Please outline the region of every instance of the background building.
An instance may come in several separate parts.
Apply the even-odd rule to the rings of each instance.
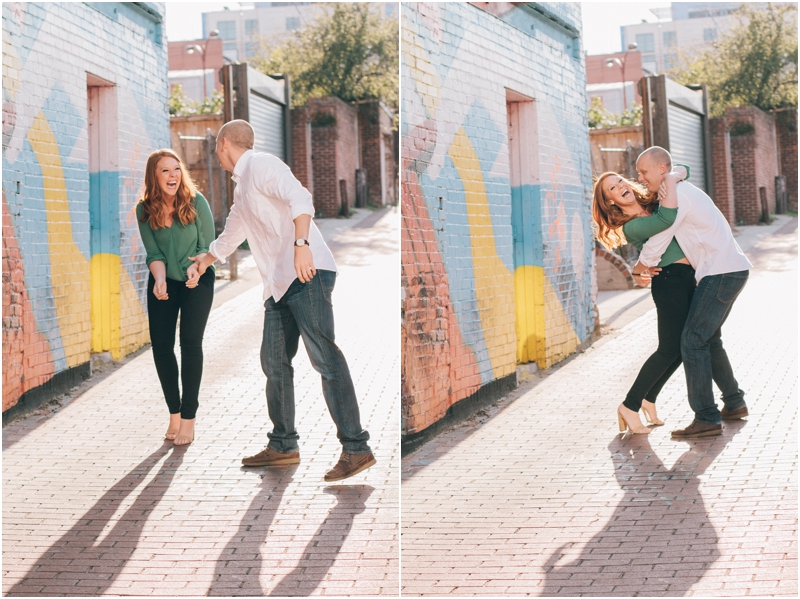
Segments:
[[[642,66],[642,54],[637,50],[630,50],[626,52],[598,55],[586,55],[587,102],[590,106],[594,97],[600,97],[606,109],[612,113],[620,113],[624,109],[630,109],[635,102],[641,104],[641,97],[636,83],[645,75]]]
[[[403,3],[401,61],[403,115],[401,132],[403,337],[403,438],[408,449],[457,416],[515,387],[517,363],[533,362],[545,369],[572,353],[595,329],[595,284],[590,219],[591,176],[586,108],[584,55],[581,46],[580,6],[576,3]]]
[[[169,146],[167,50],[162,31],[165,9],[163,3],[3,3],[3,416],[14,406],[33,405],[46,391],[66,386],[89,373],[91,355],[107,353],[117,359],[149,341],[146,308],[147,271],[134,211],[143,183],[145,161],[152,150]]]
[[[222,94],[222,85],[218,73],[225,63],[223,56],[223,41],[217,37],[210,37],[205,39],[168,42],[169,78],[170,87],[179,83],[188,99],[202,101],[204,97],[210,97],[215,89]]]
[[[261,38],[271,42],[290,32],[301,28],[314,21],[321,11],[326,10],[325,3],[305,2],[255,2],[252,8],[240,10],[226,10],[203,13],[203,37],[207,38],[211,31],[217,30],[223,42],[224,56],[232,61],[244,61],[259,53]],[[397,3],[373,3],[377,10],[382,10],[387,15],[396,14]]]

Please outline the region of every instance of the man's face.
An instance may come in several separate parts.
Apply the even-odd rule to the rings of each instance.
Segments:
[[[215,152],[219,160],[221,167],[225,170],[232,173],[234,169],[234,165],[228,155],[230,144],[229,140],[225,138],[217,139]]]
[[[639,158],[637,162],[638,180],[645,185],[649,192],[657,192],[659,187],[663,181],[666,170],[666,165],[659,165],[647,155]]]

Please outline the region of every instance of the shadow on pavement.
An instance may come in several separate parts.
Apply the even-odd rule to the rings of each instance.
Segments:
[[[7,596],[59,595],[76,596],[102,595],[108,590],[136,551],[142,531],[149,517],[165,494],[183,460],[185,450],[176,449],[170,454],[173,444],[165,442],[163,446],[148,456],[128,474],[108,490],[86,514],[44,552],[23,578],[8,591]],[[103,537],[103,532],[110,525],[122,502],[132,494],[161,459],[167,456],[154,478],[143,488],[130,506],[117,520],[109,532]]]
[[[297,566],[279,582],[269,596],[306,596],[311,594],[325,578],[337,557],[352,528],[355,516],[366,510],[366,503],[374,488],[366,485],[338,485],[326,487],[323,491],[336,497],[337,502],[320,525],[303,551],[303,556]]]
[[[545,565],[546,578],[539,596],[571,596],[623,594],[629,596],[652,596],[656,594],[685,595],[719,557],[717,534],[709,518],[699,487],[700,477],[747,421],[725,422],[723,436],[686,440],[689,446],[671,468],[667,468],[655,454],[646,436],[617,437],[608,447],[614,465],[617,482],[625,493],[605,527],[584,546],[579,557],[567,563],[559,563],[570,545],[563,545],[552,554]]]
[[[260,491],[250,504],[247,511],[241,520],[237,531],[231,538],[218,558],[213,580],[208,592],[208,596],[264,596],[265,592],[260,583],[261,567],[261,549],[268,537],[270,528],[281,504],[282,498],[297,469],[297,464],[292,466],[268,468],[263,475]]]

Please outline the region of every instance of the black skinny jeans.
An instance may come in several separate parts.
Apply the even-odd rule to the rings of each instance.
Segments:
[[[659,274],[652,279],[651,288],[652,296],[657,309],[658,337],[658,348],[644,363],[623,404],[633,411],[640,411],[643,398],[654,404],[658,395],[665,384],[682,362],[681,355],[681,338],[696,286],[695,271],[690,265],[674,263],[663,268]]]
[[[168,300],[158,300],[153,293],[155,281],[151,273],[149,278],[147,299],[150,333],[155,365],[170,414],[180,413],[182,419],[194,419],[198,406],[198,399],[203,367],[202,339],[213,301],[215,277],[214,270],[210,268],[201,277],[196,288],[190,289],[182,282],[166,278]],[[180,376],[183,393],[182,398],[178,383],[179,371],[174,350],[177,320],[180,311],[181,316],[180,335],[181,357],[181,369]]]

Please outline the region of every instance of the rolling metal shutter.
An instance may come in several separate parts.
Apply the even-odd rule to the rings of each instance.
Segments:
[[[688,164],[691,169],[690,181],[697,187],[707,192],[705,173],[704,134],[702,116],[671,103],[668,107],[669,137],[669,148],[674,162]]]
[[[276,156],[286,162],[286,157],[284,136],[285,130],[284,119],[285,107],[251,90],[249,101],[249,121],[256,133],[255,146],[255,151],[267,152]]]

